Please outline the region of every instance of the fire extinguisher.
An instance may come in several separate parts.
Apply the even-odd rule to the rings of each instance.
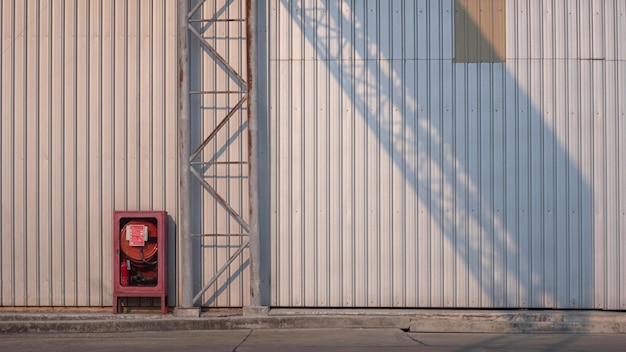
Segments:
[[[128,286],[129,284],[130,275],[128,265],[126,261],[127,260],[123,260],[121,264],[121,269],[120,267],[121,272],[121,276],[120,281],[121,286]]]

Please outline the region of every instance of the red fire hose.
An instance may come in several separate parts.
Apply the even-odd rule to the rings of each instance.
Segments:
[[[120,234],[120,246],[123,252],[135,267],[144,267],[157,263],[152,261],[157,253],[157,230],[155,225],[148,221],[138,220],[132,220],[124,226]],[[148,231],[148,239],[143,246],[131,246],[129,242],[126,238],[127,225],[142,225],[147,227]]]

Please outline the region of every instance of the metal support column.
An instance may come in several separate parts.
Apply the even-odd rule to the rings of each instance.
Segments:
[[[250,288],[249,303],[244,309],[244,314],[264,314],[268,309],[262,307],[260,265],[259,209],[257,101],[256,88],[256,0],[238,0],[239,5],[245,3],[245,18],[229,18],[227,7],[238,2],[226,2],[213,10],[203,9],[206,0],[192,1],[189,7],[189,0],[178,0],[179,82],[179,119],[180,185],[180,218],[179,233],[181,237],[182,289],[182,306],[180,310],[191,311],[200,301],[202,297],[213,297],[204,295],[211,288],[219,294],[217,287],[218,278],[228,270],[237,258],[241,258],[246,248],[249,252]],[[193,180],[198,181],[200,185],[237,225],[227,227],[227,233],[192,233],[191,222],[190,208],[192,196],[189,183]],[[192,241],[193,237],[206,238],[244,238],[233,242],[239,248],[233,252],[227,251],[228,258],[198,292],[194,292],[193,279],[194,275],[202,272],[202,268],[194,268],[194,252]],[[248,220],[243,217],[245,210],[229,204],[229,198],[221,195],[206,171],[217,165],[239,165],[248,164]],[[240,116],[247,107],[247,118],[241,126],[247,127],[247,160],[222,160],[223,150],[229,148],[229,143],[220,146],[221,152],[217,154],[208,146],[216,144],[216,136],[227,127],[234,116]],[[190,103],[190,95],[203,96],[226,96],[230,98],[221,101],[226,104],[198,106],[198,111],[210,109],[227,112],[200,143],[195,149],[190,149],[190,122],[203,123],[202,116],[191,116],[194,110]],[[228,25],[235,23],[245,25],[245,37],[240,34],[231,39],[236,43],[245,40],[246,75],[236,70],[237,62],[229,63],[230,54],[223,55],[215,45],[216,37],[207,36],[207,29],[219,25]],[[221,84],[226,88],[220,89],[215,85],[206,90],[202,81],[198,82],[200,89],[190,89],[190,77],[201,77],[200,72],[192,72],[195,66],[190,64],[190,36],[200,46],[199,55],[212,60],[217,68],[229,78]],[[242,177],[238,175],[231,175],[229,170],[226,174],[219,174],[222,178]],[[220,248],[212,244],[201,247]],[[194,134],[201,132],[194,127]],[[183,313],[187,315],[199,314],[199,313]],[[227,33],[225,37],[228,44]]]
[[[249,236],[250,260],[251,264],[250,291],[250,309],[244,310],[245,313],[252,314],[256,314],[264,312],[264,308],[262,308],[260,262],[261,251],[260,246],[259,217],[259,194],[258,139],[258,113],[257,102],[258,104],[256,75],[257,69],[257,43],[256,30],[257,0],[248,0],[247,5],[247,54],[248,76],[248,126],[249,158],[249,207],[250,211],[249,218],[250,227]]]
[[[179,160],[179,209],[178,232],[181,248],[180,252],[182,269],[181,274],[182,297],[181,298],[182,308],[193,308],[193,287],[192,277],[193,271],[192,262],[193,264],[190,224],[190,164],[189,160],[190,150],[190,119],[189,78],[189,42],[188,21],[188,0],[178,0],[177,5],[178,75],[178,138]]]

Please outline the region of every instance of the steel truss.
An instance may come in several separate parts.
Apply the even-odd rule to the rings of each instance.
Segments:
[[[255,57],[255,44],[251,38],[254,34],[254,0],[235,0],[245,2],[246,13],[238,12],[246,18],[222,18],[226,8],[234,1],[224,1],[221,9],[217,7],[209,17],[205,18],[207,11],[202,11],[207,0],[198,0],[189,11],[187,0],[179,0],[179,22],[179,35],[195,38],[190,43],[199,43],[200,51],[204,57],[213,61],[216,72],[220,72],[221,78],[214,80],[215,84],[208,89],[204,89],[204,82],[200,81],[196,90],[189,90],[190,78],[201,76],[199,65],[189,65],[189,54],[194,48],[179,41],[179,58],[181,86],[180,99],[186,100],[187,106],[182,102],[180,110],[188,109],[186,113],[179,111],[179,120],[186,124],[188,131],[181,130],[181,137],[187,138],[187,146],[180,147],[181,163],[181,204],[182,266],[183,307],[190,307],[198,304],[205,293],[243,252],[246,248],[250,248],[251,306],[259,306],[258,297],[258,266],[255,261],[258,245],[257,207],[258,201],[256,155],[256,98],[254,85],[252,80],[255,64],[251,58]],[[191,195],[187,181],[194,178],[238,226],[227,226],[227,231],[219,233],[192,233],[190,229]],[[201,238],[200,244],[207,238],[215,239],[219,237],[236,238],[242,239],[238,247],[198,292],[194,292],[192,278],[199,268],[193,262],[193,238]],[[239,172],[231,176],[231,170],[238,165],[248,165],[248,221],[244,218],[240,204],[239,211],[228,202],[229,197],[224,197],[208,179],[218,166],[226,166],[226,173],[220,173],[219,178],[244,177],[241,173],[242,167],[236,168]],[[189,128],[189,124],[196,124],[195,120],[202,119],[202,113],[192,115],[188,112],[201,109],[188,101],[198,102],[205,99],[190,99],[190,97],[207,97],[228,96],[224,99],[212,99],[216,106],[206,107],[218,111],[224,111],[210,132],[201,138],[197,145],[191,145],[190,131],[199,132]],[[248,115],[246,119],[240,119],[238,131],[242,134],[247,130],[247,160],[230,160],[231,153],[224,151],[233,145],[227,141],[214,150],[206,147],[215,144],[219,134],[236,116]],[[226,37],[226,48],[218,49],[206,35],[207,30],[214,26],[240,24],[239,37],[234,39]],[[240,72],[231,65],[227,55],[222,54],[234,40],[236,46],[245,43],[246,72]],[[186,34],[181,30],[186,26]],[[184,121],[184,115],[188,115],[188,119]]]

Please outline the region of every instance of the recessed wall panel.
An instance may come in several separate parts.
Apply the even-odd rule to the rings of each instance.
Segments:
[[[624,178],[619,163],[622,105],[618,97],[624,84],[623,61],[618,58],[622,41],[606,39],[619,36],[621,1],[559,0],[532,3],[521,1],[342,1],[340,12],[324,1],[305,2],[278,0],[271,2],[270,23],[291,28],[290,41],[283,41],[269,34],[269,75],[277,79],[268,81],[271,161],[271,202],[273,206],[270,235],[274,260],[271,273],[273,306],[286,306],[616,309],[621,309],[624,277],[619,269],[622,188],[617,180]],[[344,44],[341,58],[323,56],[329,49],[320,36],[329,35]],[[469,36],[474,36],[473,59],[461,60],[458,53]],[[313,48],[313,55],[289,55],[291,48]],[[328,115],[325,104],[330,100],[342,108]],[[327,217],[340,219],[341,227],[327,226]],[[342,278],[338,282],[335,270],[326,270],[328,263],[337,265]],[[298,6],[303,6],[297,17],[289,17]],[[468,20],[477,30],[469,35]],[[499,60],[480,59],[482,53]],[[328,242],[339,248],[327,251]],[[324,17],[310,15],[326,10]],[[336,177],[342,186],[332,188]],[[467,15],[458,18],[459,8]]]

